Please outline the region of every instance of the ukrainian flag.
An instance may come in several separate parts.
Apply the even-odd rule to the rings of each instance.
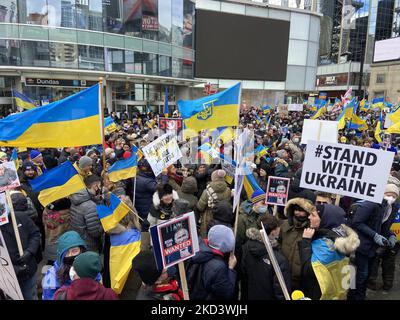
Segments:
[[[36,192],[40,192],[38,199],[43,206],[45,206],[59,199],[64,198],[85,188],[86,188],[80,176],[69,160],[60,165],[50,170],[38,177],[28,182],[32,185],[32,190]]]
[[[108,135],[109,134],[117,130],[117,126],[113,120],[111,116],[108,117],[104,119],[104,125],[105,131]]]
[[[378,143],[381,143],[382,142],[381,133],[385,131],[383,129],[382,131],[382,126],[381,121],[378,121],[376,127],[374,135],[376,140],[377,140]]]
[[[267,105],[265,106],[264,106],[261,108],[264,114],[265,114],[269,113],[272,109],[271,106]]]
[[[122,201],[115,195],[111,193],[110,203],[110,207],[102,205],[97,205],[97,212],[103,228],[106,232],[116,227],[119,223],[131,209]]]
[[[217,128],[217,137],[214,139],[215,143],[220,139],[222,140],[224,144],[225,144],[231,141],[235,138],[235,133],[232,127],[220,127],[222,128]]]
[[[135,152],[131,152],[131,156],[127,159],[121,160],[116,161],[109,169],[108,172],[109,178],[111,182],[116,182],[122,180],[131,178],[136,176],[137,166],[137,161],[138,157],[136,153]]]
[[[206,164],[209,165],[211,164],[213,159],[212,155],[210,155],[210,153],[213,149],[211,144],[208,142],[205,143],[199,147],[199,151]]]
[[[372,107],[375,109],[376,108],[383,108],[384,104],[384,97],[379,97],[381,98],[377,98],[373,99],[372,103]]]
[[[249,200],[250,199],[251,199],[252,194],[257,190],[259,190],[263,191],[256,181],[254,176],[252,175],[254,174],[247,174],[249,175],[245,175],[243,181],[243,187]]]
[[[258,145],[254,151],[256,156],[258,157],[262,157],[263,156],[267,153],[268,149],[268,148],[262,145]]]
[[[389,119],[394,123],[396,123],[400,121],[400,107],[398,108],[393,112],[389,114]]]
[[[102,144],[102,138],[100,112],[100,96],[99,83],[89,88],[59,101],[57,101],[42,107],[38,107],[28,111],[11,115],[0,121],[0,146],[6,146],[40,148],[58,148],[70,146],[84,146],[98,144]]]
[[[20,162],[18,158],[17,151],[17,150],[18,149],[14,148],[11,155],[10,160],[10,161],[14,161],[16,169],[17,170],[18,170],[20,166]]]
[[[136,255],[140,252],[141,240],[141,234],[139,230],[135,229],[128,229],[122,233],[114,235],[115,234],[110,235],[110,242],[111,242],[109,263],[110,271],[111,288],[119,295],[123,289],[129,274],[132,267],[132,261]]]
[[[196,133],[204,129],[210,129],[228,126],[239,126],[239,105],[241,84],[239,83],[234,86],[216,94],[205,97],[195,100],[187,101],[179,100],[177,104],[185,126],[184,125],[185,130],[190,130],[196,132]]]
[[[310,119],[315,120],[313,119],[317,119],[327,112],[327,108],[325,104],[324,106],[320,107],[318,110]]]
[[[396,134],[400,134],[400,122],[398,122],[394,124],[387,129],[386,128],[386,133]]]
[[[347,291],[342,284],[350,276],[342,271],[346,270],[351,271],[347,268],[349,264],[349,259],[336,251],[333,240],[326,238],[322,238],[315,240],[311,243],[312,251],[311,263],[313,268],[314,273],[318,281],[321,291],[321,300],[345,300]]]
[[[365,98],[361,100],[359,104],[360,106],[360,111],[364,111],[364,112],[368,111],[368,110],[370,107],[369,103]]]
[[[32,100],[23,94],[13,89],[12,90],[12,94],[15,99],[16,104],[17,106],[28,110],[33,109],[36,107],[33,100]]]
[[[353,114],[350,124],[349,129],[352,129],[361,131],[368,130],[368,126],[365,120],[361,119],[360,117],[355,114]]]

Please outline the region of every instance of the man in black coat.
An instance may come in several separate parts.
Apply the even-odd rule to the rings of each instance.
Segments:
[[[15,215],[24,255],[20,256],[19,253],[16,238],[11,220],[11,216],[9,216],[9,223],[0,226],[0,230],[3,235],[7,249],[9,253],[23,296],[25,300],[37,300],[37,277],[36,273],[37,269],[37,264],[35,256],[40,246],[40,233],[38,228],[29,217],[29,216],[23,213],[16,212]]]
[[[353,228],[358,234],[360,241],[360,245],[356,252],[356,264],[357,268],[356,279],[356,288],[349,290],[348,300],[364,300],[366,296],[367,282],[369,278],[376,255],[376,252],[379,247],[383,248],[388,247],[394,247],[397,241],[395,235],[391,233],[390,228],[394,220],[396,212],[391,208],[399,194],[398,188],[392,184],[388,184],[385,189],[384,198],[380,204],[367,201],[361,202],[359,206],[356,210],[351,224]]]

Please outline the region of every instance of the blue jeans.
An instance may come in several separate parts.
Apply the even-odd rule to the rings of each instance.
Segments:
[[[357,270],[356,273],[356,289],[350,289],[348,292],[348,300],[365,300],[366,296],[367,284],[372,268],[375,258],[376,257],[369,257],[362,254],[357,251],[355,257]]]
[[[37,274],[35,273],[32,277],[27,280],[23,282],[20,282],[20,286],[22,294],[25,300],[38,300],[37,289]]]

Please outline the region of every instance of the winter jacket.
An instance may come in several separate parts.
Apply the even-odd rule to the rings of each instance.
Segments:
[[[146,218],[147,215],[152,205],[152,199],[153,195],[157,188],[157,182],[155,177],[151,174],[147,174],[141,171],[138,172],[136,180],[135,207],[138,213],[142,218]]]
[[[170,280],[169,282],[164,284],[151,286],[141,286],[137,295],[136,300],[148,300],[152,301],[167,300],[183,300],[183,294],[181,290],[177,281],[175,280]]]
[[[63,260],[69,249],[76,247],[82,247],[83,251],[87,249],[86,244],[76,232],[70,232],[58,240],[57,251],[57,255],[56,260],[51,268],[47,270],[45,275],[42,280],[42,300],[53,300],[55,292],[62,286],[59,278],[57,274],[60,268],[63,267]],[[71,280],[68,278],[66,282],[62,285],[67,286],[71,284]],[[100,282],[101,278],[99,273],[98,279]]]
[[[101,284],[94,280],[89,278],[82,278],[80,279],[74,280],[70,286],[64,286],[57,290],[54,296],[54,300],[118,300],[118,297],[114,291],[110,288],[106,288]],[[62,299],[62,295],[64,295],[64,299]]]
[[[183,176],[176,174],[172,174],[168,176],[168,183],[173,189],[174,190],[178,192],[181,190],[181,186],[183,178]]]
[[[29,183],[30,179],[29,179],[25,176],[24,175],[20,181],[21,183],[21,188],[32,201],[35,207],[38,214],[39,219],[41,219],[42,213],[44,208],[43,207],[39,201],[38,198],[39,192],[35,192],[33,191],[31,186]]]
[[[32,220],[23,212],[15,212],[15,215],[22,246],[24,253],[28,252],[32,255],[27,263],[27,271],[23,274],[19,274],[20,267],[17,263],[17,261],[20,257],[16,240],[15,234],[11,220],[9,215],[9,223],[0,226],[0,230],[2,234],[12,263],[19,282],[22,283],[32,277],[37,272],[37,264],[35,257],[40,247],[40,240],[41,236],[39,230]]]
[[[344,256],[349,256],[355,252],[360,243],[356,232],[349,227],[343,224],[341,228],[343,235],[341,235],[329,229],[321,229],[317,230],[312,239],[303,238],[299,243],[298,249],[300,253],[301,265],[301,277],[300,286],[305,296],[313,300],[318,300],[325,297],[321,297],[321,288],[312,266],[313,250],[312,242],[316,240],[321,239],[332,245],[332,249],[330,248],[324,252],[320,252],[317,256],[323,256],[325,260],[334,259],[337,254]],[[346,299],[346,290],[336,290],[336,299]],[[330,277],[329,279],[324,279],[328,282],[324,284],[325,286],[330,285],[334,288],[335,284]],[[328,293],[332,293],[330,289]]]
[[[203,294],[205,300],[229,300],[233,299],[236,280],[236,272],[228,267],[227,262],[225,261],[222,253],[216,250],[212,249],[207,245],[207,241],[200,240],[199,243],[200,250],[194,257],[190,259],[188,267],[189,269],[191,264],[203,264],[201,277],[204,291]]]
[[[172,208],[167,210],[168,209],[163,208],[157,190],[153,195],[153,204],[151,208],[150,209],[147,220],[150,224],[150,226],[153,226],[161,223],[172,218],[173,218]],[[179,198],[178,194],[174,189],[173,192],[173,198],[174,200],[178,200]]]
[[[284,296],[270,259],[258,228],[251,228],[246,231],[247,238],[250,239],[242,246],[242,253],[241,268],[245,281],[242,282],[247,284],[246,288],[241,289],[248,292],[244,295],[250,300],[285,300]],[[289,266],[286,258],[279,252],[278,248],[274,248],[274,253],[285,281],[288,291],[291,292]]]
[[[194,175],[195,179],[196,177],[197,183],[198,191],[196,195],[199,199],[200,198],[206,188],[208,180],[210,176],[210,175],[207,169],[205,172],[201,174],[197,172]]]
[[[57,257],[57,248],[58,238],[69,229],[70,221],[70,209],[56,210],[52,210],[46,207],[43,213],[43,221],[45,229],[45,237],[46,241],[45,248],[45,255],[46,259],[51,261],[55,261]]]
[[[302,162],[303,158],[303,152],[298,145],[297,145],[291,141],[288,142],[292,157],[293,161],[293,163],[297,164]]]
[[[180,190],[178,191],[178,195],[180,199],[184,199],[188,201],[190,210],[194,210],[197,204],[198,200],[198,198],[194,195],[197,194],[198,189],[197,188],[197,182],[195,178],[193,177],[188,177],[183,179],[182,185]]]
[[[225,201],[219,201],[212,210],[213,218],[209,223],[207,231],[208,234],[208,232],[213,226],[218,225],[224,225],[230,228],[233,228],[234,220],[234,215],[232,206],[229,202]]]
[[[97,213],[96,206],[101,203],[86,189],[82,189],[82,190],[74,194],[70,197],[71,201],[70,218],[70,230],[73,230],[79,233],[82,238],[86,243],[90,251],[100,252],[103,232],[103,229]]]
[[[34,223],[37,224],[38,220],[38,213],[32,202],[30,198],[25,196],[22,192],[18,191],[10,191],[11,198],[13,203],[14,210],[15,212],[19,212],[26,215],[30,218],[31,218]]]
[[[361,243],[357,251],[362,254],[369,257],[375,256],[375,253],[378,246],[374,241],[374,235],[377,233],[387,238],[391,235],[390,228],[397,212],[393,209],[388,219],[383,224],[382,222],[384,215],[385,209],[384,205],[367,201],[360,201],[360,205],[355,212],[352,221],[351,226],[357,233],[360,239]]]
[[[314,205],[305,199],[301,198],[295,198],[290,200],[285,207],[284,211],[287,218],[281,226],[279,239],[281,247],[282,253],[286,258],[288,260],[292,279],[292,288],[298,289],[300,285],[301,273],[301,263],[299,251],[299,243],[302,239],[304,227],[298,228],[295,227],[293,219],[294,214],[293,211],[293,205],[298,205],[301,207],[309,214],[315,209]]]
[[[200,230],[201,236],[206,237],[206,233],[209,222],[212,220],[213,217],[211,209],[220,201],[231,201],[231,191],[224,180],[217,180],[209,183],[200,198],[196,206],[201,216],[201,225]]]

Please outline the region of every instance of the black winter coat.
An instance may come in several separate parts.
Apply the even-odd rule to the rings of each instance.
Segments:
[[[152,205],[152,199],[153,195],[157,188],[157,183],[156,179],[153,175],[149,175],[139,171],[136,178],[136,188],[135,203],[135,207],[141,217],[144,218],[146,217]]]
[[[19,281],[24,282],[33,276],[37,270],[37,264],[35,258],[40,246],[40,240],[41,236],[38,228],[30,218],[25,213],[15,212],[18,229],[21,240],[23,251],[27,251],[31,253],[31,257],[27,265],[27,273],[23,275],[18,275],[19,265],[18,267],[17,261],[20,257],[16,240],[14,231],[11,220],[9,216],[9,223],[0,226],[0,229],[4,238],[8,251]]]
[[[285,300],[283,293],[264,244],[262,243],[261,236],[256,237],[258,238],[249,239],[242,247],[242,251],[241,270],[245,279],[244,283],[248,285],[242,288],[242,290],[248,291],[242,295],[245,296],[250,300]],[[277,248],[274,248],[274,253],[283,275],[289,294],[291,291],[291,278],[287,259],[281,254]],[[253,230],[257,231],[259,236],[259,231],[253,228]]]

